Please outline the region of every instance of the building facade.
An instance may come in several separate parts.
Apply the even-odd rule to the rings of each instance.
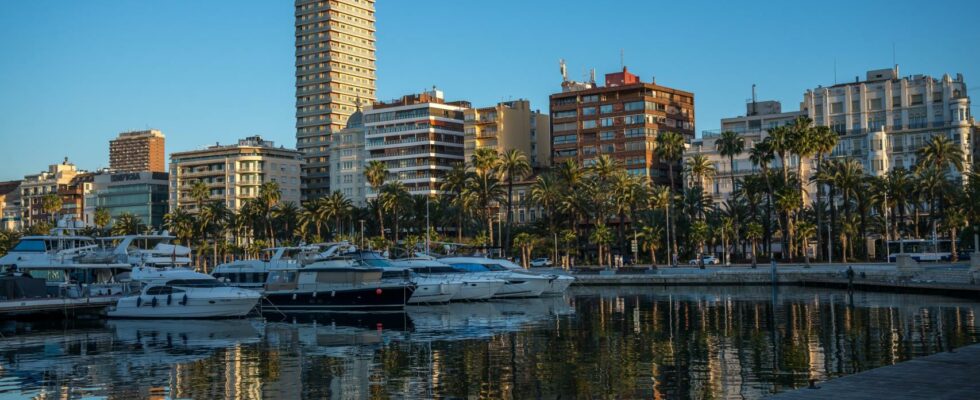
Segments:
[[[87,226],[93,225],[94,219],[94,207],[89,206],[86,201],[94,191],[94,179],[96,173],[83,172],[78,174],[66,185],[59,186],[58,192],[62,200],[61,215],[71,215],[75,221],[81,221]]]
[[[701,137],[692,141],[690,146],[685,150],[684,159],[700,154],[706,157],[715,168],[715,174],[710,180],[706,180],[704,189],[706,193],[711,195],[715,204],[727,201],[733,193],[732,180],[733,175],[737,181],[747,175],[759,173],[760,169],[752,163],[749,157],[751,148],[768,137],[768,130],[780,126],[789,125],[803,113],[796,111],[783,112],[779,101],[761,101],[746,103],[746,115],[721,119],[721,128],[717,130],[702,131]],[[732,169],[729,157],[721,155],[716,145],[721,133],[729,130],[739,135],[744,140],[744,151],[734,157],[734,169]],[[773,163],[772,168],[779,168],[781,164],[777,156]],[[790,168],[795,168],[797,160],[793,158],[789,163]]]
[[[110,140],[110,169],[119,172],[133,172],[146,171],[165,172],[165,136],[158,130],[146,130],[120,133],[116,139]]]
[[[304,154],[302,190],[304,199],[321,197],[329,192],[330,176],[329,143],[331,134],[344,128],[349,117],[363,104],[370,104],[376,99],[375,88],[375,11],[374,0],[296,0],[295,5],[296,87],[297,149]]]
[[[694,139],[694,97],[693,93],[641,81],[638,76],[632,74],[624,67],[622,71],[605,75],[605,86],[597,86],[594,81],[583,83],[564,80],[562,92],[550,95],[551,128],[553,156],[552,162],[556,164],[568,160],[573,160],[583,166],[589,166],[601,155],[609,155],[623,165],[629,173],[651,179],[656,183],[669,184],[668,164],[660,161],[655,151],[655,140],[659,133],[670,131],[680,133],[687,143]],[[679,161],[674,169],[675,174],[680,173]]]
[[[367,153],[365,149],[365,135],[363,121],[363,115],[361,111],[357,111],[348,120],[347,126],[342,130],[332,135],[330,143],[330,159],[335,165],[334,173],[330,177],[331,181],[330,185],[331,191],[339,192],[349,199],[355,206],[362,207],[366,206],[366,193],[367,187],[365,182],[364,169]]]
[[[21,181],[8,181],[4,182],[0,182],[0,230],[14,231],[21,229],[20,201],[20,187]]]
[[[807,90],[800,109],[818,125],[828,126],[840,135],[839,142],[831,157],[852,157],[862,162],[867,173],[880,176],[895,168],[911,169],[916,163],[916,153],[932,136],[945,135],[963,149],[966,172],[972,171],[973,151],[970,136],[973,123],[966,83],[960,73],[954,79],[947,74],[938,79],[924,75],[900,76],[897,68],[868,71],[864,81],[856,77],[854,82]],[[959,172],[949,169],[950,176],[960,176]]]
[[[502,153],[515,149],[525,154],[533,167],[545,168],[550,166],[551,150],[550,120],[548,116],[536,110],[531,110],[530,101],[522,100],[502,102],[494,106],[468,109],[464,113],[464,156],[468,163],[476,149],[485,148],[493,148]]]
[[[87,198],[86,207],[87,214],[90,208],[87,204],[92,204],[93,217],[90,221],[94,224],[94,208],[103,208],[107,210],[110,216],[114,219],[125,213],[133,214],[151,229],[161,229],[163,224],[163,217],[168,211],[168,198],[169,174],[165,172],[156,172],[145,171],[139,172],[110,173],[100,174],[94,177],[92,194]]]
[[[53,222],[58,215],[52,215],[43,209],[43,198],[50,194],[60,195],[58,190],[65,190],[74,178],[84,171],[79,171],[74,164],[70,163],[67,158],[60,164],[50,165],[47,171],[25,176],[20,185],[21,199],[21,221],[23,227],[28,227],[40,222]]]
[[[204,182],[210,190],[210,201],[223,201],[229,209],[236,211],[249,199],[255,198],[258,194],[260,185],[267,182],[277,182],[281,191],[281,202],[300,203],[300,169],[302,162],[301,153],[295,150],[276,147],[272,141],[263,140],[259,135],[242,139],[232,145],[216,145],[200,150],[171,153],[169,181],[169,209],[173,210],[178,207],[184,208],[191,212],[197,212],[196,200],[190,196],[191,187],[197,182]]]
[[[364,124],[367,158],[367,162],[380,161],[386,164],[389,174],[387,181],[402,181],[413,195],[438,193],[442,179],[453,167],[464,163],[464,111],[471,106],[466,101],[446,102],[441,91],[434,90],[420,94],[409,95],[387,103],[376,103],[373,108],[364,112]],[[353,168],[353,162],[340,164],[342,175]],[[372,198],[378,195],[368,188],[366,197]]]

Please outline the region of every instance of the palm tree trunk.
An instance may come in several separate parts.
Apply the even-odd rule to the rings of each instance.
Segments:
[[[740,259],[738,249],[740,240],[739,231],[738,204],[734,201],[731,203],[736,205],[732,210],[733,216],[733,229],[734,233],[733,252],[736,260]],[[734,197],[736,183],[734,163],[734,155],[729,155],[730,165],[731,192],[733,195],[732,201]]]
[[[378,215],[378,220],[379,224],[380,236],[383,240],[385,238],[384,227],[384,222],[383,213],[379,204]]]
[[[672,206],[675,186],[673,171],[673,162],[669,162],[668,165],[670,180],[670,187],[668,192],[669,196],[668,203],[668,211],[671,220],[669,222],[671,227],[671,231],[668,240],[671,241],[673,249],[672,254],[673,257],[667,262],[673,265],[673,258],[677,258],[678,250],[676,231],[676,218],[674,213],[669,212]]]
[[[511,246],[511,227],[513,218],[512,215],[513,186],[513,174],[508,174],[508,186],[507,209],[506,220],[507,218],[507,224],[505,228],[505,241],[502,247],[505,251],[504,255],[508,254]]]

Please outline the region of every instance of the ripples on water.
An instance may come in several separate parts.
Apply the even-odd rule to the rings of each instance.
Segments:
[[[411,308],[405,313],[377,315],[334,315],[285,321],[256,319],[212,321],[77,321],[68,327],[0,321],[0,399],[56,398],[272,398],[715,398],[752,399],[806,385],[810,379],[824,380],[980,341],[975,324],[977,303],[943,297],[847,292],[782,287],[774,307],[770,288],[691,287],[659,288],[574,288],[563,298],[514,300]]]

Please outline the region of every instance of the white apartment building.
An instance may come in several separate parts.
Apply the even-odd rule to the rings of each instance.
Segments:
[[[295,150],[275,146],[274,142],[265,140],[257,135],[240,140],[234,145],[222,145],[218,144],[199,150],[172,153],[170,167],[169,210],[181,207],[196,213],[196,200],[190,196],[191,187],[198,181],[205,183],[210,190],[210,200],[224,201],[229,209],[237,212],[247,199],[255,198],[259,193],[259,187],[265,182],[278,182],[281,193],[281,202],[291,202],[299,206],[300,200],[300,168],[302,164],[301,153]]]
[[[900,76],[897,68],[869,71],[863,81],[856,77],[854,82],[807,90],[800,109],[817,124],[830,127],[840,134],[839,144],[831,156],[856,158],[863,163],[866,172],[880,176],[895,168],[911,169],[916,163],[916,151],[934,135],[944,135],[962,147],[967,171],[972,170],[973,156],[972,140],[970,136],[973,119],[970,113],[970,101],[962,74],[957,74],[955,80],[947,73],[940,80],[924,75]],[[949,173],[954,177],[960,174],[951,169]]]
[[[464,163],[464,110],[470,108],[470,104],[464,101],[446,102],[441,91],[434,89],[424,93],[404,96],[400,99],[385,103],[378,103],[371,109],[364,112],[365,149],[368,154],[366,164],[372,161],[380,161],[386,163],[389,173],[387,181],[402,181],[412,195],[433,195],[438,193],[443,176],[455,166]],[[343,163],[340,170],[341,175],[354,169],[354,164]],[[367,198],[374,198],[377,194],[367,188]]]
[[[62,195],[76,176],[85,172],[77,169],[75,165],[69,162],[67,158],[60,164],[53,164],[49,166],[47,171],[25,176],[19,185],[21,206],[20,206],[22,227],[30,226],[38,222],[47,221],[53,217],[44,212],[42,205],[44,196],[51,194],[56,194],[63,198],[63,209],[66,204]]]
[[[707,157],[715,168],[715,176],[706,184],[705,191],[712,196],[715,203],[722,203],[729,199],[734,190],[731,179],[734,174],[736,181],[747,175],[760,172],[759,168],[752,163],[749,156],[753,146],[768,137],[768,130],[780,126],[789,125],[803,113],[796,111],[783,112],[779,101],[760,101],[746,103],[746,115],[721,119],[721,128],[717,130],[702,131],[701,137],[694,139],[684,153],[685,160],[696,154],[701,154]],[[729,158],[718,151],[717,142],[722,132],[733,131],[744,139],[744,149],[742,153],[734,157],[734,171],[731,167]],[[795,170],[798,161],[794,156],[789,162],[789,167]],[[777,157],[772,164],[772,168],[780,168],[780,161]]]
[[[366,206],[366,186],[364,172],[367,156],[365,148],[365,136],[363,122],[363,115],[361,111],[356,111],[347,121],[347,126],[342,130],[332,135],[330,145],[330,159],[334,164],[334,172],[331,176],[330,187],[332,191],[340,192],[352,202],[355,206],[362,207]]]

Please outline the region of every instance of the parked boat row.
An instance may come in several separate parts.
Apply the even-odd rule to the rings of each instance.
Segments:
[[[265,259],[237,261],[217,266],[211,276],[190,269],[190,248],[170,243],[175,238],[166,234],[120,236],[95,239],[74,234],[73,230],[58,228],[51,235],[23,237],[0,262],[0,315],[27,314],[73,309],[109,307],[108,316],[115,318],[201,318],[240,317],[249,313],[261,302],[265,311],[280,313],[308,313],[335,311],[402,309],[407,305],[555,295],[562,294],[575,278],[560,274],[530,272],[508,261],[479,257],[436,258],[424,256],[391,260],[377,252],[363,250],[344,242],[267,249]]]

